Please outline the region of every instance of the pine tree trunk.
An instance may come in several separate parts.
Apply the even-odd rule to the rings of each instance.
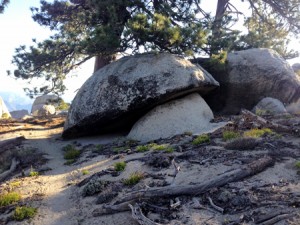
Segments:
[[[116,56],[114,55],[105,56],[101,55],[99,55],[95,57],[94,69],[94,73],[98,70],[114,61],[116,58]]]
[[[218,0],[217,8],[216,10],[215,19],[212,28],[212,41],[210,55],[215,54],[217,54],[219,49],[218,46],[219,39],[221,38],[222,31],[222,19],[223,17],[229,2],[229,0]]]

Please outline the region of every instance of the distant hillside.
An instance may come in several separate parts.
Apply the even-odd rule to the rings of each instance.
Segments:
[[[30,113],[33,100],[34,99],[31,99],[24,94],[9,92],[4,92],[0,91],[0,95],[4,101],[9,111],[20,110],[25,109],[29,111]]]

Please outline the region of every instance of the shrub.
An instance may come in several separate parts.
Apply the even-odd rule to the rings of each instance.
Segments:
[[[115,172],[116,171],[124,171],[126,166],[126,162],[116,162],[114,165]]]
[[[8,113],[3,113],[2,115],[2,119],[9,119],[10,117]]]
[[[150,149],[149,145],[140,145],[136,147],[136,150],[139,152],[144,152],[149,150]]]
[[[21,199],[21,195],[19,193],[13,192],[12,192],[5,194],[1,194],[0,197],[0,207],[9,205],[15,203],[19,202]]]
[[[98,144],[96,145],[95,146],[95,147],[92,151],[95,153],[99,153],[103,151],[103,145],[99,144]]]
[[[85,169],[83,170],[82,171],[83,176],[84,175],[88,175],[90,173],[89,170]]]
[[[125,179],[124,182],[125,185],[132,186],[136,184],[142,179],[144,178],[144,175],[143,174],[139,172],[134,172],[136,173],[132,173],[129,177],[130,178]]]
[[[192,144],[195,145],[199,145],[204,143],[208,143],[210,142],[210,138],[207,134],[203,134],[201,135],[200,135],[192,141]]]
[[[64,155],[64,159],[69,160],[74,160],[74,161],[79,157],[81,153],[80,150],[76,149],[75,147],[71,145],[68,145],[64,147],[63,150],[65,151]]]
[[[300,161],[298,161],[295,163],[295,167],[298,169],[300,169]]]
[[[152,144],[147,145],[151,148],[156,151],[164,151],[168,153],[170,153],[174,152],[174,148],[168,144],[163,144],[159,145],[154,143],[150,143]]]
[[[34,177],[39,176],[39,172],[35,171],[30,171],[29,174],[30,177]]]
[[[36,208],[24,206],[20,207],[18,205],[15,210],[13,215],[13,219],[18,220],[16,221],[21,221],[25,219],[33,218],[36,214],[37,213],[37,209]]]
[[[223,140],[226,141],[238,138],[239,136],[240,138],[240,134],[238,132],[234,131],[225,130],[224,132],[223,130],[222,137],[223,135]]]
[[[91,180],[90,180],[88,184],[87,183],[83,190],[83,196],[91,196],[102,191],[106,188],[109,183],[108,181],[104,181],[96,178]]]
[[[28,175],[31,177],[34,177],[39,176],[39,172],[35,171],[34,170],[31,166],[31,169]]]
[[[245,137],[249,137],[258,138],[264,136],[262,135],[270,134],[274,134],[274,133],[271,129],[267,128],[260,129],[256,128],[249,130],[244,132],[243,136]]]

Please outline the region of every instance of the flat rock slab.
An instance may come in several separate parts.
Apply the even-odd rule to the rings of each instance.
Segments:
[[[190,93],[197,92],[204,94],[208,92],[219,85],[210,74],[200,67],[178,56],[166,53],[159,54],[146,54],[124,57],[115,62],[108,65],[99,70],[88,79],[80,89],[72,102],[64,128],[63,137],[68,138],[104,133],[117,130],[124,127],[130,126],[142,115],[157,105],[161,104],[176,98]]]
[[[227,123],[211,123],[210,121],[214,118],[213,114],[211,110],[207,104],[199,94],[195,93],[182,98],[175,100],[169,102],[158,106],[149,112],[138,121],[134,125],[127,137],[136,140],[144,142],[148,142],[154,140],[162,138],[168,138],[176,135],[185,133],[186,132],[190,132],[194,134],[199,134],[212,132],[212,131],[225,125]]]

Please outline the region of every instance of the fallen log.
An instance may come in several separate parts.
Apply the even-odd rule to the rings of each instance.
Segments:
[[[248,118],[252,121],[256,121],[257,122],[261,125],[265,126],[267,128],[273,129],[274,131],[290,133],[296,133],[299,131],[291,129],[290,127],[286,126],[273,122],[267,120],[245,109],[242,109],[241,112],[241,114]]]
[[[123,197],[115,201],[114,205],[106,205],[102,207],[106,210],[98,210],[98,216],[117,212],[119,207],[123,212],[125,209],[129,210],[128,203],[130,203],[144,199],[147,199],[163,197],[170,197],[184,195],[194,196],[197,195],[202,194],[210,190],[211,188],[220,187],[231,182],[239,181],[247,177],[254,175],[263,171],[270,166],[274,165],[274,159],[269,156],[266,156],[262,158],[254,161],[240,168],[227,172],[223,174],[219,175],[212,179],[199,184],[189,185],[169,186],[149,188],[137,191],[130,192]],[[127,204],[126,208],[123,207]]]
[[[274,159],[268,156],[266,156],[253,162],[240,168],[218,176],[213,179],[200,184],[190,185],[171,186],[159,187],[136,191],[129,193],[117,202],[115,203],[121,203],[134,200],[146,198],[161,197],[168,197],[182,195],[196,195],[204,193],[208,191],[209,189],[222,186],[228,183],[238,181],[246,177],[251,176],[258,173],[263,171],[268,167],[274,164]]]
[[[14,172],[19,163],[19,161],[18,161],[14,158],[13,157],[11,164],[10,169],[0,174],[0,182],[4,181],[7,178]]]
[[[15,146],[19,146],[21,145],[23,140],[25,140],[25,137],[23,136],[19,136],[21,137],[18,137],[6,140],[0,142],[0,154],[8,150],[17,147]]]

